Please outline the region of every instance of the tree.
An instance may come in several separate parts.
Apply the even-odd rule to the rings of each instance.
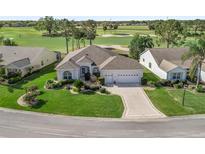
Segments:
[[[166,42],[166,44],[167,48],[169,48],[171,44],[176,44],[176,43],[180,38],[180,34],[182,34],[183,28],[180,22],[175,20],[169,20],[165,21],[158,21],[160,22],[156,23],[155,28],[155,33],[160,36],[160,38],[162,42]]]
[[[85,32],[86,36],[86,40],[87,38],[90,42],[90,45],[92,45],[92,40],[94,40],[96,36],[96,33],[97,25],[96,21],[92,20],[88,20],[84,22],[82,26],[83,26],[83,30],[84,29],[86,33]]]
[[[13,38],[4,38],[3,41],[3,45],[6,46],[17,46],[17,45]]]
[[[4,37],[2,36],[0,36],[0,46],[3,42]]]
[[[114,30],[118,29],[118,24],[116,22],[113,26],[113,29],[116,29]]]
[[[104,34],[107,29],[108,29],[107,24],[108,23],[103,23],[103,28]]]
[[[66,46],[66,51],[68,54],[69,50],[68,44],[70,39],[70,38],[72,35],[72,26],[73,26],[71,22],[70,21],[66,19],[62,19],[60,22],[60,27],[59,28],[62,32],[63,37],[65,38]]]
[[[202,65],[205,59],[205,39],[198,39],[198,40],[190,42],[189,41],[187,45],[189,48],[189,52],[185,53],[182,57],[182,61],[185,62],[187,60],[192,60],[191,67],[189,71],[189,74],[192,80],[193,80],[197,73],[197,81],[196,86],[198,86],[200,82],[201,74]]]
[[[51,35],[53,30],[54,31],[56,27],[55,19],[51,16],[45,16],[44,18],[40,18],[37,23],[36,28],[38,30],[46,30],[48,33],[50,37]]]
[[[130,56],[138,60],[139,60],[140,54],[141,53],[147,48],[151,48],[154,47],[153,39],[148,35],[149,36],[145,36],[135,35],[131,42],[130,43],[129,48],[130,52]]]
[[[84,39],[84,34],[83,30],[79,29],[81,28],[76,28],[74,32],[74,37],[76,40],[76,46],[79,50],[80,46],[80,41],[83,37]]]

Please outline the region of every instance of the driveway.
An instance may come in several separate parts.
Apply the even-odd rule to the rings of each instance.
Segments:
[[[122,118],[129,119],[148,118],[158,118],[165,117],[165,115],[163,114],[155,108],[148,97],[145,93],[142,87],[133,84],[129,85],[128,84],[124,85],[123,84],[121,85],[108,86],[107,88],[111,93],[119,95],[122,97],[125,108],[125,110]]]

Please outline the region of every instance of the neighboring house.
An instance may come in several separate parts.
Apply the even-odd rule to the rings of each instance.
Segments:
[[[22,76],[26,75],[27,73],[35,71],[44,67],[50,64],[55,62],[57,59],[57,55],[55,52],[51,52],[47,49],[45,48],[29,47],[9,46],[1,46],[0,49],[0,58],[1,56],[0,66],[2,66],[5,68],[6,74],[11,73],[15,73],[20,72]]]
[[[143,67],[135,60],[127,57],[121,56],[109,50],[93,45],[86,47],[69,53],[56,67],[58,80],[75,79],[84,79],[86,73],[90,73],[91,75],[96,73],[100,73],[100,77],[101,76],[105,78],[105,84],[120,83],[140,83],[141,79],[143,75]]]
[[[185,80],[187,76],[187,73],[191,65],[191,60],[188,60],[183,63],[181,59],[182,55],[190,50],[187,48],[152,48],[144,51],[140,56],[140,63],[146,67],[148,69],[158,76],[162,79],[173,80]]]

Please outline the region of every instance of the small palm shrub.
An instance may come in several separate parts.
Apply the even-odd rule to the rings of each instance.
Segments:
[[[79,89],[84,86],[84,83],[80,80],[76,80],[73,84],[73,86]]]

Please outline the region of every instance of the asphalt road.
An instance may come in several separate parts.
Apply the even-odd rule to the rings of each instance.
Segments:
[[[116,119],[107,119],[91,118],[71,117],[51,115],[36,113],[11,110],[0,109],[0,137],[18,137],[22,138],[27,137],[51,137],[55,138],[58,137],[62,138],[63,137],[67,138],[74,137],[132,137],[130,138],[137,137],[205,137],[205,116],[195,116],[175,118],[166,118],[151,120],[144,120],[132,121]]]

